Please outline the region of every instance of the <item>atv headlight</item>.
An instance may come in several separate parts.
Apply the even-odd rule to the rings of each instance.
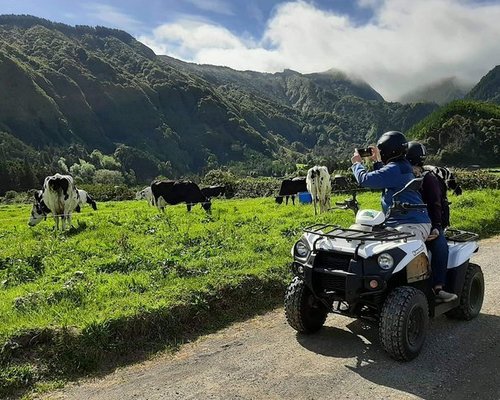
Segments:
[[[394,264],[394,260],[392,256],[387,253],[383,253],[379,255],[377,260],[378,262],[379,267],[385,270],[388,270],[392,268]]]
[[[301,258],[305,258],[307,257],[309,253],[309,249],[306,244],[302,241],[298,241],[295,245],[294,248],[294,252],[296,256]]]

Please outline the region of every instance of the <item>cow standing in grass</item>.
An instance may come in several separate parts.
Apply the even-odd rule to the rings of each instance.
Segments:
[[[186,202],[187,209],[189,212],[194,204],[200,203],[203,209],[209,213],[211,212],[211,203],[196,184],[190,181],[152,181],[151,186],[153,201],[160,211],[164,212],[164,209],[167,204],[173,205]]]
[[[145,199],[148,203],[150,205],[154,205],[153,199],[152,190],[150,186],[148,186],[136,193],[136,200],[141,200]]]
[[[78,203],[75,209],[76,212],[80,212],[82,207],[83,208],[85,204],[89,204],[92,208],[93,210],[97,210],[97,205],[96,203],[90,194],[84,190],[78,189],[77,188],[78,196]]]
[[[290,197],[291,197],[293,206],[294,205],[295,195],[299,194],[298,193],[307,191],[306,181],[306,177],[297,177],[292,179],[284,179],[281,184],[280,188],[279,193],[275,200],[277,204],[282,204],[283,200],[283,197],[285,197],[285,204],[287,205]]]
[[[315,214],[317,214],[317,202],[319,205],[320,214],[329,210],[331,189],[330,175],[326,166],[316,166],[309,169],[307,174],[306,181],[307,190],[311,193],[314,206]]]
[[[79,201],[78,192],[74,183],[73,178],[69,175],[63,175],[56,173],[55,175],[47,177],[44,182],[42,190],[34,193],[35,203],[33,206],[30,219],[28,224],[33,227],[47,217],[47,214],[52,213],[55,221],[55,226],[58,231],[59,227],[59,219],[62,219],[62,229],[65,230],[67,222],[71,226],[71,213],[78,207]]]
[[[431,172],[439,178],[444,182],[448,190],[452,190],[454,194],[458,196],[462,194],[462,189],[457,182],[455,176],[452,171],[445,167],[434,166],[430,165],[424,165],[423,167],[424,171],[428,171]]]
[[[207,199],[211,199],[212,197],[216,197],[221,196],[226,194],[226,187],[222,185],[211,185],[213,186],[205,187],[200,189],[202,193]]]

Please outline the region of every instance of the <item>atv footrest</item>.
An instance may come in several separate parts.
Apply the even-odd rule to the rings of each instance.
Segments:
[[[449,302],[436,302],[435,304],[433,317],[435,317],[443,314],[457,307],[460,303],[459,299]]]

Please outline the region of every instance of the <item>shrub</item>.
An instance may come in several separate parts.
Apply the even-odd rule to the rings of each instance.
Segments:
[[[105,169],[98,169],[94,175],[93,182],[98,184],[117,185],[122,185],[124,182],[124,178],[121,172],[113,170]]]
[[[124,185],[97,184],[83,184],[78,187],[85,190],[97,201],[112,201],[131,200],[135,198],[135,190]]]
[[[13,190],[10,190],[6,192],[4,198],[7,202],[11,201],[17,197],[17,192]]]
[[[455,172],[458,184],[465,190],[490,189],[500,189],[500,174],[495,174],[482,170],[475,171],[461,170],[457,170],[453,172]]]
[[[231,173],[227,171],[218,169],[210,171],[205,175],[201,181],[201,186],[222,185],[226,187],[226,197],[233,197],[237,189],[237,178]]]
[[[236,190],[236,197],[241,198],[267,197],[276,195],[278,193],[281,181],[280,179],[272,178],[242,178],[237,181]]]

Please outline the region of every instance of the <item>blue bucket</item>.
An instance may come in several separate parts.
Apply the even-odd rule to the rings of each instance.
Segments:
[[[305,204],[308,204],[312,203],[312,195],[308,192],[300,192],[298,193],[299,203]]]

